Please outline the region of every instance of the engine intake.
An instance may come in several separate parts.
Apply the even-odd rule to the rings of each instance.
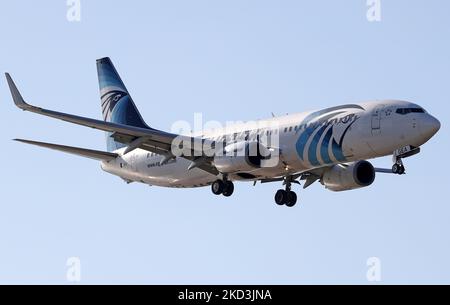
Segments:
[[[369,186],[374,182],[375,178],[375,170],[373,166],[370,162],[366,161],[359,161],[353,163],[336,165],[327,170],[323,175],[321,182],[326,188],[336,192],[356,189]]]

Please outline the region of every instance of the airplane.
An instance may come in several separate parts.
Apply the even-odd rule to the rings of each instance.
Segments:
[[[102,151],[20,139],[14,140],[97,160],[105,172],[118,176],[128,183],[139,182],[150,185],[175,188],[190,188],[210,186],[213,194],[228,197],[234,193],[234,182],[239,181],[270,183],[281,183],[284,187],[276,192],[274,199],[277,205],[291,207],[297,204],[297,195],[292,189],[293,184],[304,182],[303,189],[318,181],[327,189],[337,192],[367,187],[373,184],[377,173],[406,174],[403,159],[418,154],[422,146],[438,132],[441,126],[439,121],[420,106],[411,102],[395,100],[383,100],[337,106],[320,110],[272,117],[264,120],[237,123],[226,128],[209,129],[184,135],[154,129],[145,123],[110,58],[106,57],[97,60],[97,67],[103,120],[88,118],[41,108],[26,103],[9,74],[5,74],[15,105],[20,109],[107,132],[107,151]],[[376,168],[367,160],[390,155],[393,159],[393,165],[391,169]]]

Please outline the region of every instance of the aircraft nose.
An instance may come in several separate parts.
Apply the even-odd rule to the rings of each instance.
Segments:
[[[426,137],[430,137],[430,138],[436,134],[439,130],[441,126],[441,124],[438,119],[430,115],[427,115],[427,116],[424,120],[421,125],[422,132]]]

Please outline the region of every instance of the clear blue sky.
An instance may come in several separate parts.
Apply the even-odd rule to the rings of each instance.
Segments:
[[[68,257],[81,257],[82,283],[273,284],[321,283],[366,283],[367,258],[380,257],[383,283],[450,283],[450,214],[447,156],[450,148],[448,133],[450,103],[450,5],[449,1],[382,0],[382,22],[372,24],[366,20],[366,0],[326,1],[218,1],[92,1],[82,0],[81,22],[68,22],[66,1],[4,1],[0,6],[0,70],[11,72],[27,101],[44,107],[101,119],[95,59],[105,56],[112,58],[147,123],[157,128],[168,130],[175,120],[193,121],[193,112],[202,112],[206,120],[247,120],[268,117],[271,113],[291,113],[362,100],[393,98],[415,101],[440,119],[443,128],[423,149],[422,154],[406,160],[407,176],[379,175],[373,187],[345,193],[331,193],[318,184],[305,191],[298,189],[300,204],[293,209],[277,207],[272,196],[281,185],[238,183],[233,198],[214,197],[209,189],[175,190],[135,184],[127,185],[118,178],[102,172],[97,162],[13,142],[12,138],[20,137],[104,150],[106,144],[102,132],[22,112],[13,106],[5,80],[0,81],[2,192],[0,210],[0,283],[66,283],[66,261]],[[375,165],[390,166],[390,157],[375,161]]]

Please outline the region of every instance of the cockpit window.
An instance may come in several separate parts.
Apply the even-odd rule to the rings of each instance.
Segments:
[[[396,111],[396,113],[403,115],[405,115],[411,113],[425,113],[425,110],[421,108],[398,108]]]

